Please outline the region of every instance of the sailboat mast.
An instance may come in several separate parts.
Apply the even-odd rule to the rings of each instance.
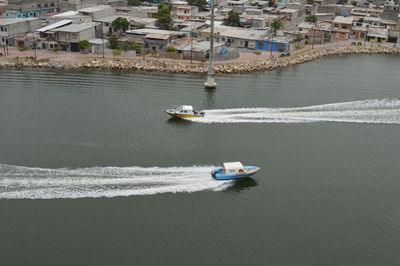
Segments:
[[[210,52],[208,70],[208,75],[211,76],[213,75],[213,69],[214,45],[214,0],[210,0],[211,12],[211,18],[210,41]]]
[[[207,81],[204,84],[206,88],[214,88],[218,85],[217,84],[214,80],[213,76],[214,72],[213,62],[214,56],[214,1],[216,0],[210,0],[211,11],[211,15],[210,42],[209,58],[208,71]]]

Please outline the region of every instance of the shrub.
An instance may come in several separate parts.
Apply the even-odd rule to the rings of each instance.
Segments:
[[[26,51],[27,49],[27,47],[25,46],[19,46],[18,49],[20,52]]]
[[[112,52],[113,56],[121,56],[122,52],[122,51],[118,49],[114,49]]]
[[[89,41],[85,40],[81,40],[83,41],[79,41],[78,45],[81,50],[87,50],[85,49],[89,48],[90,44]]]
[[[263,53],[260,51],[254,51],[253,54],[257,55],[261,55]]]
[[[52,51],[57,53],[57,52],[61,51],[61,48],[60,47],[56,47],[52,49]]]
[[[167,45],[166,50],[168,53],[172,53],[176,51],[174,47],[170,46],[168,46]]]

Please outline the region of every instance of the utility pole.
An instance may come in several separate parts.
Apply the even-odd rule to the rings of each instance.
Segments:
[[[273,44],[273,36],[272,36],[270,44],[270,58],[272,58]]]
[[[101,30],[102,36],[101,34],[102,38],[102,46],[103,58],[105,58],[105,54],[104,39],[104,27],[103,23],[105,22],[101,22]]]
[[[311,29],[313,29],[313,33],[312,44],[312,49],[314,49],[314,45],[315,35],[315,26]]]
[[[191,31],[191,40],[190,45],[191,43],[190,50],[190,63],[192,63],[193,51],[193,28]]]
[[[33,41],[34,55],[35,59],[37,59],[36,45],[35,32],[33,32]]]

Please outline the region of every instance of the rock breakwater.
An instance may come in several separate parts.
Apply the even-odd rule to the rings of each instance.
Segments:
[[[74,70],[90,69],[111,70],[142,71],[160,72],[181,73],[197,73],[201,74],[207,72],[207,67],[206,63],[194,63],[158,60],[156,59],[141,59],[137,58],[131,59],[105,58],[107,59],[81,58],[65,58],[45,59],[37,60],[31,57],[27,58],[20,58],[4,58],[0,60],[0,68],[38,68],[51,69]],[[272,59],[264,59],[256,61],[252,61],[231,63],[217,63],[214,67],[215,73],[243,73],[273,70],[299,64],[327,56],[360,54],[400,54],[400,48],[380,46],[348,46],[344,47],[336,47],[313,49],[308,50],[291,55],[291,56]]]

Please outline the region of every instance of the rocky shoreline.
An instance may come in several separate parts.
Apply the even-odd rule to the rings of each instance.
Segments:
[[[10,59],[0,59],[0,68],[38,68],[49,69],[72,70],[97,69],[102,70],[148,71],[153,72],[186,73],[197,73],[201,74],[207,72],[207,63],[193,63],[166,61],[151,59],[120,59],[116,58],[106,59],[81,58],[77,59],[72,59],[61,58],[36,60],[31,57],[19,57]],[[237,63],[217,63],[214,67],[215,73],[246,73],[272,70],[292,66],[327,56],[361,54],[400,54],[400,48],[380,46],[348,46],[346,47],[334,47],[310,50],[299,53],[286,57]]]

